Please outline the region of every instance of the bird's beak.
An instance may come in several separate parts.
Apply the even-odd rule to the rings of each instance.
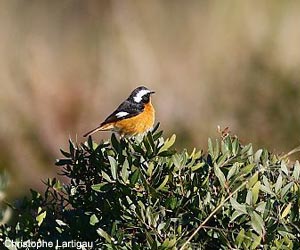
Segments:
[[[155,92],[156,91],[151,91],[150,94],[154,94]]]

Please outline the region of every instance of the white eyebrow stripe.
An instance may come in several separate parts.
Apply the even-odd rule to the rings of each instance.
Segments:
[[[148,90],[143,89],[139,91],[134,97],[134,101],[138,103],[141,101],[143,96],[151,92],[152,91]]]
[[[128,115],[130,113],[123,111],[121,111],[117,113],[116,116],[118,118],[124,117]]]

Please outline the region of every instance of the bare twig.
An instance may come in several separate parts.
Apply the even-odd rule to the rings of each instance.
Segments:
[[[295,148],[289,152],[284,155],[280,157],[280,161],[281,160],[288,157],[293,154],[299,152],[300,152],[300,146],[299,146]]]

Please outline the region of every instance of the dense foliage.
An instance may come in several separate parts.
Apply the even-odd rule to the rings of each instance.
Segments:
[[[139,139],[117,139],[113,133],[110,140],[96,144],[90,137],[86,143],[78,145],[70,141],[68,152],[61,151],[64,157],[56,163],[63,175],[69,178],[69,182],[63,184],[56,179],[50,179],[45,182],[47,187],[44,196],[31,189],[32,197],[24,199],[20,204],[12,206],[18,215],[15,224],[2,226],[1,235],[1,242],[12,240],[27,241],[92,241],[94,249],[178,249],[182,247],[186,249],[300,249],[300,220],[299,216],[300,196],[300,162],[290,163],[286,157],[281,158],[262,148],[254,152],[251,144],[242,145],[236,137],[226,134],[214,141],[208,139],[208,153],[194,151],[190,153],[185,150],[177,152],[171,148],[175,141],[175,136],[165,140],[157,129]],[[197,228],[201,229],[192,236]]]

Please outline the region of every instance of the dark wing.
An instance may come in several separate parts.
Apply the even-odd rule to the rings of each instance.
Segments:
[[[111,115],[109,115],[101,125],[105,125],[106,124],[115,122],[132,117],[133,117],[143,112],[144,108],[142,104],[133,103],[126,100],[121,104],[119,106]]]

